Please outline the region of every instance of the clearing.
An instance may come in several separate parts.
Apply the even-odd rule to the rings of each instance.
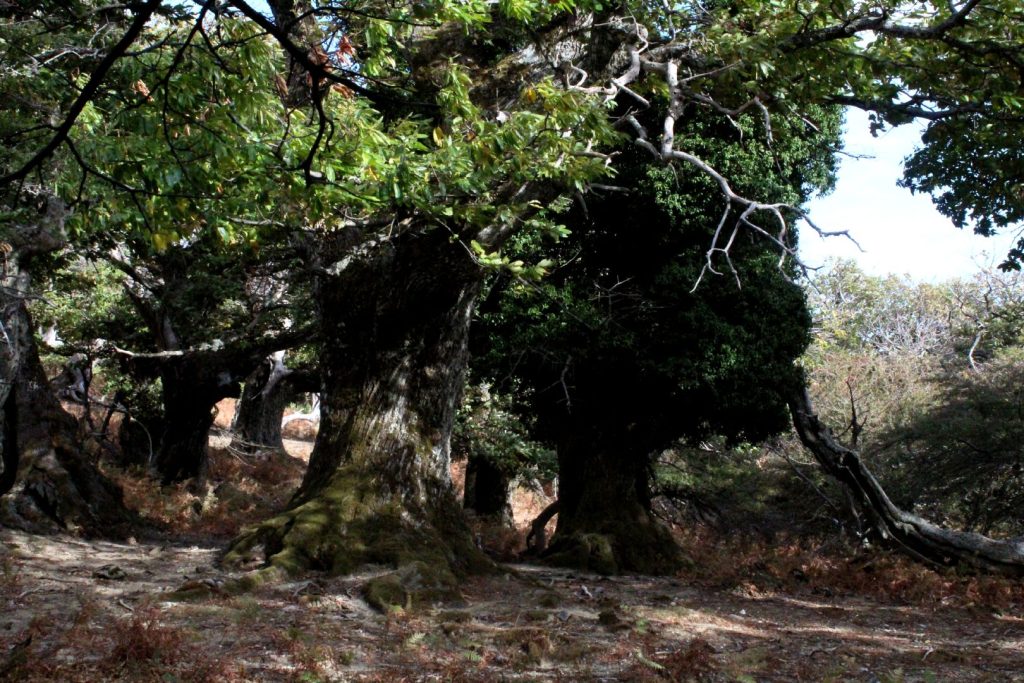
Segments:
[[[604,576],[512,563],[497,575],[467,579],[459,601],[381,615],[362,600],[361,586],[376,570],[349,577],[308,576],[232,597],[219,589],[232,575],[216,567],[217,555],[238,527],[281,505],[300,477],[309,443],[288,441],[289,450],[299,457],[244,461],[215,439],[210,485],[196,493],[179,486],[162,490],[139,474],[116,472],[127,497],[155,527],[124,543],[0,530],[0,679],[37,681],[713,681],[1024,681],[1024,588],[1019,581],[941,575],[885,554],[858,555],[799,542],[718,540],[708,533],[680,533],[680,541],[695,564],[677,577]],[[170,592],[184,586],[207,586],[213,595],[187,603],[168,600]]]

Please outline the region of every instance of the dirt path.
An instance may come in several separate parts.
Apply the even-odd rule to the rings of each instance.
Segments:
[[[704,680],[715,681],[1024,681],[1024,622],[1019,613],[1002,615],[971,608],[932,609],[879,603],[862,597],[833,595],[809,585],[797,593],[761,593],[753,589],[713,590],[666,578],[606,577],[518,565],[505,575],[468,580],[461,603],[384,616],[371,610],[361,599],[359,587],[368,575],[331,579],[323,577],[264,588],[248,595],[215,597],[192,603],[166,602],[166,592],[196,579],[214,586],[227,577],[214,566],[218,548],[151,542],[123,544],[37,536],[6,530],[0,532],[0,598],[0,670],[13,680],[74,680],[415,681],[439,680],[606,681]]]

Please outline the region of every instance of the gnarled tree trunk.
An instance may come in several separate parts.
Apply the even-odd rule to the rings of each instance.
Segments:
[[[944,529],[897,507],[889,498],[878,481],[861,460],[857,452],[839,443],[829,428],[822,423],[815,413],[806,389],[801,387],[790,395],[790,407],[795,428],[802,442],[826,472],[847,487],[856,504],[881,537],[895,549],[928,563],[945,566],[966,566],[977,570],[1019,576],[1024,575],[1024,542],[995,540],[978,534]]]
[[[239,396],[239,381],[219,365],[213,365],[196,358],[166,364],[161,370],[164,409],[163,426],[155,461],[155,467],[164,485],[205,475],[208,462],[208,450],[209,432],[214,420],[213,408],[220,399]]]
[[[543,555],[550,563],[577,567],[607,574],[626,572],[657,574],[671,573],[683,566],[683,555],[666,527],[651,514],[648,481],[648,461],[644,455],[631,452],[627,444],[616,445],[616,441],[593,438],[593,428],[576,430],[558,443],[559,478],[558,523],[550,546]]]
[[[279,352],[269,357],[246,379],[242,393],[237,405],[232,427],[234,434],[231,447],[241,452],[252,453],[261,450],[284,450],[282,432],[284,411],[288,403],[300,392],[312,393],[320,390],[311,372],[290,369],[284,365],[284,352]]]
[[[306,333],[300,329],[288,333],[251,340],[242,339],[218,348],[203,348],[183,351],[177,350],[152,353],[135,353],[119,351],[136,376],[157,376],[161,378],[163,413],[154,427],[148,428],[146,437],[154,437],[156,453],[153,464],[163,483],[167,484],[204,475],[207,466],[209,431],[213,423],[215,406],[221,399],[240,396],[240,381],[269,353],[277,349],[291,346]],[[135,435],[136,442],[142,438]]]
[[[243,452],[250,453],[260,450],[284,450],[281,421],[285,407],[292,394],[286,381],[289,371],[283,361],[283,352],[268,357],[255,371],[246,378],[241,395],[236,405],[236,410],[232,424],[233,438],[230,447]]]
[[[13,414],[5,410],[5,448],[17,454],[17,476],[3,513],[7,521],[34,530],[43,530],[53,527],[92,536],[117,537],[127,535],[133,518],[124,506],[120,489],[101,474],[92,460],[83,450],[76,419],[62,408],[49,386],[32,339],[29,334],[22,361],[7,407],[13,409]]]
[[[468,328],[481,277],[480,269],[465,251],[451,245],[446,234],[437,231],[394,238],[334,275],[324,276],[317,292],[323,339],[321,355],[321,425],[306,476],[288,511],[246,532],[234,543],[225,560],[246,560],[252,550],[260,546],[269,565],[293,572],[310,568],[345,574],[365,562],[429,568],[432,579],[416,578],[421,584],[454,587],[454,574],[483,564],[461,514],[450,478],[449,441],[466,367]]]
[[[126,533],[130,515],[123,504],[120,490],[103,476],[83,450],[75,419],[63,410],[44,373],[33,334],[33,323],[24,301],[29,292],[29,261],[35,254],[59,249],[63,244],[63,205],[56,197],[43,197],[39,222],[35,225],[14,225],[8,238],[11,251],[4,270],[5,280],[0,291],[0,321],[4,330],[0,343],[0,403],[3,407],[2,442],[4,471],[0,477],[0,494],[4,494],[0,518],[3,522],[35,530],[57,528],[92,535],[116,536]]]

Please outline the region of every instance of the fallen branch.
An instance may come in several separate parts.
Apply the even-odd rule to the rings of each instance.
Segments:
[[[789,403],[794,425],[801,441],[828,474],[846,485],[856,504],[881,537],[896,549],[920,561],[939,566],[968,567],[978,571],[1024,577],[1024,542],[993,539],[979,534],[945,529],[901,509],[892,502],[879,482],[859,457],[859,453],[838,442],[829,428],[823,424],[815,413],[806,389],[802,386],[790,394]]]

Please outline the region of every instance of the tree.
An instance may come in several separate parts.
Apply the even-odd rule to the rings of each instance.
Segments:
[[[969,0],[963,3],[735,2],[606,8],[595,0],[535,4],[523,0],[392,5],[275,2],[267,18],[243,0],[200,4],[193,14],[151,1],[114,11],[81,3],[53,23],[43,7],[29,17],[47,40],[64,26],[93,26],[113,14],[125,28],[95,55],[87,78],[27,81],[43,89],[55,125],[28,108],[3,135],[19,144],[0,170],[0,186],[10,187],[57,162],[60,192],[86,216],[89,230],[128,222],[159,246],[208,230],[238,244],[268,222],[315,244],[306,264],[319,275],[315,295],[322,337],[323,426],[308,476],[291,509],[240,539],[237,551],[263,543],[271,565],[291,569],[313,566],[342,571],[363,560],[425,558],[450,568],[471,563],[474,552],[456,518],[446,471],[452,417],[462,383],[468,321],[487,267],[540,274],[502,251],[512,237],[554,227],[548,206],[555,197],[601,184],[620,126],[656,159],[698,169],[711,178],[730,208],[713,235],[708,268],[724,263],[740,232],[753,230],[789,253],[787,207],[738,194],[727,177],[693,153],[675,127],[687,107],[702,107],[729,120],[761,118],[765,139],[782,118],[798,123],[812,104],[849,104],[875,111],[881,124],[897,124],[918,116],[937,124],[968,119],[998,123],[1011,141],[1022,125],[1019,101],[1020,9],[1015,0]],[[606,102],[645,108],[654,90],[668,102],[656,137],[629,111],[609,120]],[[7,85],[41,62],[19,48],[8,54]],[[950,126],[950,139],[969,146],[975,128]],[[136,125],[138,136],[126,152],[118,125]]]
[[[843,263],[816,280],[812,295],[821,331],[805,361],[820,418],[832,425],[847,423],[838,435],[858,450],[875,471],[894,502],[953,528],[1006,535],[1019,534],[1018,442],[1020,429],[1018,385],[1021,314],[1021,273],[984,270],[969,279],[939,285],[915,284],[892,278],[872,278]]]
[[[969,281],[955,284],[953,294],[958,308],[956,329],[958,349],[965,355],[973,369],[978,369],[978,364],[990,359],[1001,350],[1021,346],[1024,342],[1024,281],[1019,271],[999,272],[992,269],[984,269]]]
[[[491,346],[490,371],[495,379],[512,376],[525,385],[538,422],[538,434],[557,445],[559,468],[558,526],[547,559],[603,571],[667,572],[683,561],[671,537],[649,510],[651,458],[678,441],[697,443],[718,434],[735,441],[756,441],[788,428],[783,387],[795,381],[792,365],[808,342],[809,323],[800,289],[779,275],[777,253],[769,244],[745,239],[730,251],[731,275],[708,276],[697,286],[721,208],[712,182],[699,173],[652,164],[647,155],[626,148],[617,161],[617,183],[624,191],[591,196],[565,219],[573,233],[558,246],[565,263],[541,284],[505,286],[503,304],[484,320],[482,346]],[[798,206],[813,189],[827,189],[832,178],[839,119],[837,111],[815,111],[815,128],[777,126],[771,146],[758,139],[759,119],[743,119],[733,128],[693,108],[678,119],[676,128],[699,148],[701,157],[728,173],[734,186],[746,193]]]
[[[310,330],[291,321],[302,317],[303,273],[290,273],[270,249],[254,254],[231,257],[199,237],[190,244],[170,247],[146,259],[135,257],[127,267],[125,294],[148,331],[150,352],[137,352],[114,348],[120,362],[136,379],[159,377],[163,411],[154,421],[158,437],[153,465],[165,483],[197,477],[205,472],[208,433],[213,421],[213,408],[220,399],[239,396],[240,384],[268,353],[293,347],[308,338]]]
[[[246,378],[243,390],[236,407],[235,415],[231,425],[233,436],[231,447],[246,452],[262,450],[283,450],[282,421],[285,408],[299,394],[315,393],[317,389],[316,373],[306,368],[290,368],[285,365],[285,352],[281,351],[270,356]]]
[[[801,362],[808,373],[808,386],[818,413],[827,424],[834,425],[847,444],[862,451],[872,465],[882,467],[876,456],[886,442],[879,435],[902,425],[932,405],[938,392],[933,379],[958,356],[956,337],[959,316],[950,284],[915,283],[906,278],[869,276],[851,262],[837,262],[808,281],[808,297],[815,328],[814,340]]]
[[[1020,573],[1020,545],[944,528],[913,514],[919,511],[953,529],[1007,532],[1015,527],[1004,506],[1017,495],[1016,455],[1015,370],[1012,353],[991,368],[978,362],[1001,349],[1012,352],[1016,303],[1013,286],[1017,273],[984,273],[970,280],[933,285],[864,275],[853,264],[841,263],[814,280],[811,295],[819,334],[804,360],[815,405],[804,395],[790,398],[798,435],[823,467],[844,489],[860,535],[934,564],[960,564],[983,570]],[[824,427],[835,425],[838,435]]]
[[[466,469],[463,507],[504,526],[512,526],[511,488],[516,481],[536,485],[553,480],[555,473],[555,453],[532,437],[533,423],[525,414],[518,391],[497,395],[487,383],[471,381],[458,414],[452,437],[452,451],[454,459],[466,459]]]
[[[36,196],[36,217],[25,211],[18,218],[32,222],[10,221],[4,235],[5,257],[3,286],[0,290],[4,352],[0,361],[0,404],[3,408],[2,439],[3,469],[0,475],[0,494],[9,494],[7,504],[1,514],[4,522],[44,528],[56,523],[59,527],[92,535],[123,533],[130,517],[122,502],[121,492],[98,471],[83,449],[75,419],[63,410],[44,373],[34,337],[35,327],[25,302],[33,296],[30,276],[33,261],[62,246],[64,225],[64,203],[51,195]]]
[[[298,344],[310,331],[290,321],[301,318],[305,280],[303,271],[290,271],[287,256],[272,248],[235,254],[207,235],[156,252],[149,242],[107,232],[100,240],[80,240],[81,256],[53,275],[50,286],[66,288],[48,306],[37,306],[40,321],[58,331],[67,351],[87,353],[105,363],[109,374],[122,374],[131,379],[134,391],[123,392],[117,401],[146,432],[140,453],[124,452],[125,460],[153,467],[166,483],[198,476],[205,470],[207,441],[214,405],[225,397],[238,396],[240,380],[271,350]],[[141,388],[155,381],[159,400],[154,402]],[[121,446],[131,452],[127,437]]]
[[[886,479],[896,499],[907,502],[909,507],[952,527],[981,533],[1020,536],[1024,530],[1019,512],[1024,501],[1024,480],[1020,447],[1024,426],[1024,398],[1021,381],[1024,369],[1020,347],[1004,351],[975,371],[952,371],[937,381],[943,395],[930,409],[881,435],[879,440],[896,445],[888,456],[896,465]]]
[[[33,321],[26,304],[37,296],[32,278],[46,273],[48,257],[67,243],[68,207],[49,182],[52,176],[43,173],[18,184],[0,183],[0,249],[3,253],[3,285],[0,289],[4,351],[0,365],[0,401],[4,415],[2,430],[3,472],[0,478],[0,492],[6,495],[3,514],[4,522],[33,526],[52,525],[93,535],[122,533],[129,516],[122,502],[120,490],[103,477],[86,453],[74,419],[62,409],[46,378],[38,355]],[[14,49],[27,56],[52,47],[32,29],[31,10],[16,4],[0,9],[4,32],[4,67],[0,81],[2,100],[0,130],[10,165],[20,163],[42,132],[32,115],[60,107],[62,84],[73,77],[65,63],[28,81],[18,67],[25,58],[6,59]],[[79,56],[88,63],[109,44],[105,38],[99,38],[93,50]],[[58,23],[70,15],[66,7],[46,8]],[[81,26],[73,26],[69,32],[82,39],[84,32]]]
[[[817,275],[810,281],[809,300],[818,330],[819,346],[826,349],[867,350],[883,356],[906,356],[947,355],[951,352],[952,330],[957,321],[952,314],[953,293],[948,285],[917,284],[906,277],[889,276],[881,277],[867,275],[851,261],[842,261],[830,264],[825,272]]]
[[[894,503],[856,451],[837,441],[830,429],[819,420],[805,389],[791,393],[790,406],[795,427],[801,441],[828,474],[844,485],[850,493],[855,505],[882,541],[919,560],[937,566],[951,566],[1019,576],[1024,572],[1024,543],[1018,540],[998,540],[974,533],[946,529],[908,512]]]

